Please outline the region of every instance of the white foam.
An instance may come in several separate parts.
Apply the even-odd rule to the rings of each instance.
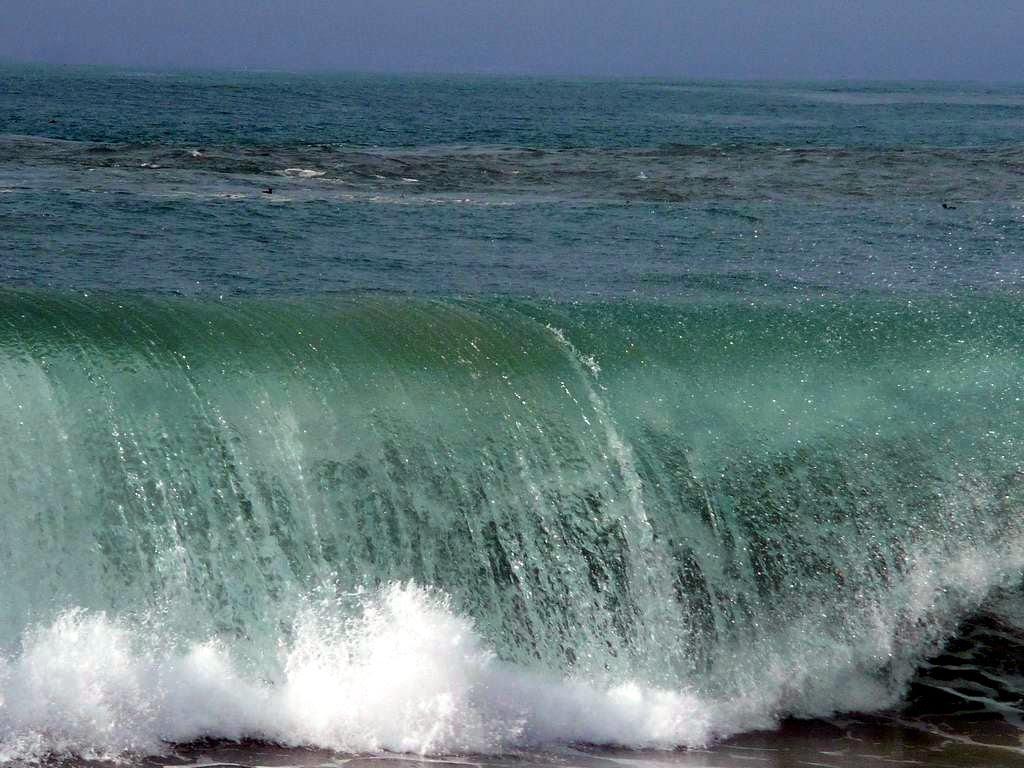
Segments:
[[[204,738],[252,739],[354,752],[394,751],[424,754],[493,753],[510,748],[583,742],[650,748],[703,745],[736,732],[769,727],[785,713],[823,715],[842,710],[872,710],[895,703],[902,687],[879,678],[879,669],[897,655],[897,624],[919,626],[955,581],[975,599],[1007,573],[989,559],[966,557],[953,561],[941,574],[930,568],[908,582],[911,597],[896,616],[879,613],[877,625],[846,644],[822,645],[815,653],[783,654],[759,662],[743,684],[715,697],[684,687],[673,690],[628,681],[614,684],[592,680],[565,679],[498,660],[469,619],[458,614],[443,594],[410,584],[394,584],[362,600],[362,611],[354,617],[334,600],[311,601],[301,609],[291,631],[279,640],[279,656],[269,677],[251,672],[223,641],[173,643],[149,621],[131,621],[75,610],[66,612],[51,624],[27,632],[18,651],[0,658],[0,761],[39,759],[53,754],[112,759],[127,752],[157,754],[168,745]],[[800,645],[818,627],[792,627]]]
[[[298,168],[287,168],[283,170],[283,175],[300,178],[314,178],[324,176],[326,172],[321,170]]]
[[[26,634],[21,652],[0,661],[0,761],[66,754],[105,759],[127,752],[160,753],[168,742],[185,742],[204,737],[264,739],[288,745],[312,745],[350,752],[389,750],[414,753],[495,752],[511,746],[580,741],[659,747],[705,743],[714,736],[711,711],[694,695],[631,684],[602,687],[579,681],[559,680],[497,661],[468,620],[454,613],[443,596],[411,585],[393,586],[368,602],[359,620],[341,621],[325,604],[306,609],[296,624],[293,640],[281,649],[281,678],[258,682],[243,675],[227,647],[215,641],[192,644],[176,653],[149,632],[103,615],[70,610],[51,625]]]

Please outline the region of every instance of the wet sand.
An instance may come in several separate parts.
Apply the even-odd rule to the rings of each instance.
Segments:
[[[178,746],[171,755],[127,761],[138,768],[239,766],[270,768],[324,768],[343,765],[347,768],[439,768],[463,766],[482,768],[727,768],[794,768],[808,766],[823,768],[859,768],[863,766],[899,766],[1024,768],[1024,745],[1020,733],[1000,723],[959,723],[956,729],[945,730],[949,725],[915,723],[887,717],[861,717],[810,721],[788,720],[778,730],[745,734],[709,748],[670,751],[632,750],[582,745],[539,751],[518,751],[496,756],[466,755],[428,758],[411,755],[346,755],[324,750],[295,748],[252,742],[235,743],[223,742],[200,743]],[[57,761],[53,765],[107,766],[111,764],[82,761]]]

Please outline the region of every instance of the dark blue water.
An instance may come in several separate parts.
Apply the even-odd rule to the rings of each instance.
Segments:
[[[1020,286],[1024,152],[1016,142],[1024,128],[1024,88],[1012,86],[917,84],[750,84],[416,77],[225,74],[196,75],[7,67],[0,78],[0,248],[5,253],[0,276],[9,286],[126,289],[208,295],[373,290],[425,293],[504,293],[561,297],[618,296],[793,295],[1015,290]]]

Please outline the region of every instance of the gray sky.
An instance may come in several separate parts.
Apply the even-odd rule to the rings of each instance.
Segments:
[[[500,0],[0,0],[0,59],[158,67],[474,72],[751,78],[899,78],[1024,80],[1024,0]]]

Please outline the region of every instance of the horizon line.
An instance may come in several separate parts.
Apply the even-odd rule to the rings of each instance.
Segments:
[[[489,77],[499,79],[522,79],[604,81],[631,81],[640,80],[719,83],[874,83],[986,84],[1007,85],[1024,84],[1024,80],[944,77],[940,78],[848,75],[820,76],[779,76],[745,77],[722,75],[691,75],[679,73],[623,73],[619,74],[579,72],[573,73],[554,71],[533,72],[509,69],[475,69],[457,70],[400,68],[376,69],[371,68],[363,69],[319,67],[192,66],[185,64],[138,64],[87,62],[62,62],[4,57],[0,56],[0,66],[108,70],[122,72],[169,74],[217,74],[343,76],[450,77]]]

